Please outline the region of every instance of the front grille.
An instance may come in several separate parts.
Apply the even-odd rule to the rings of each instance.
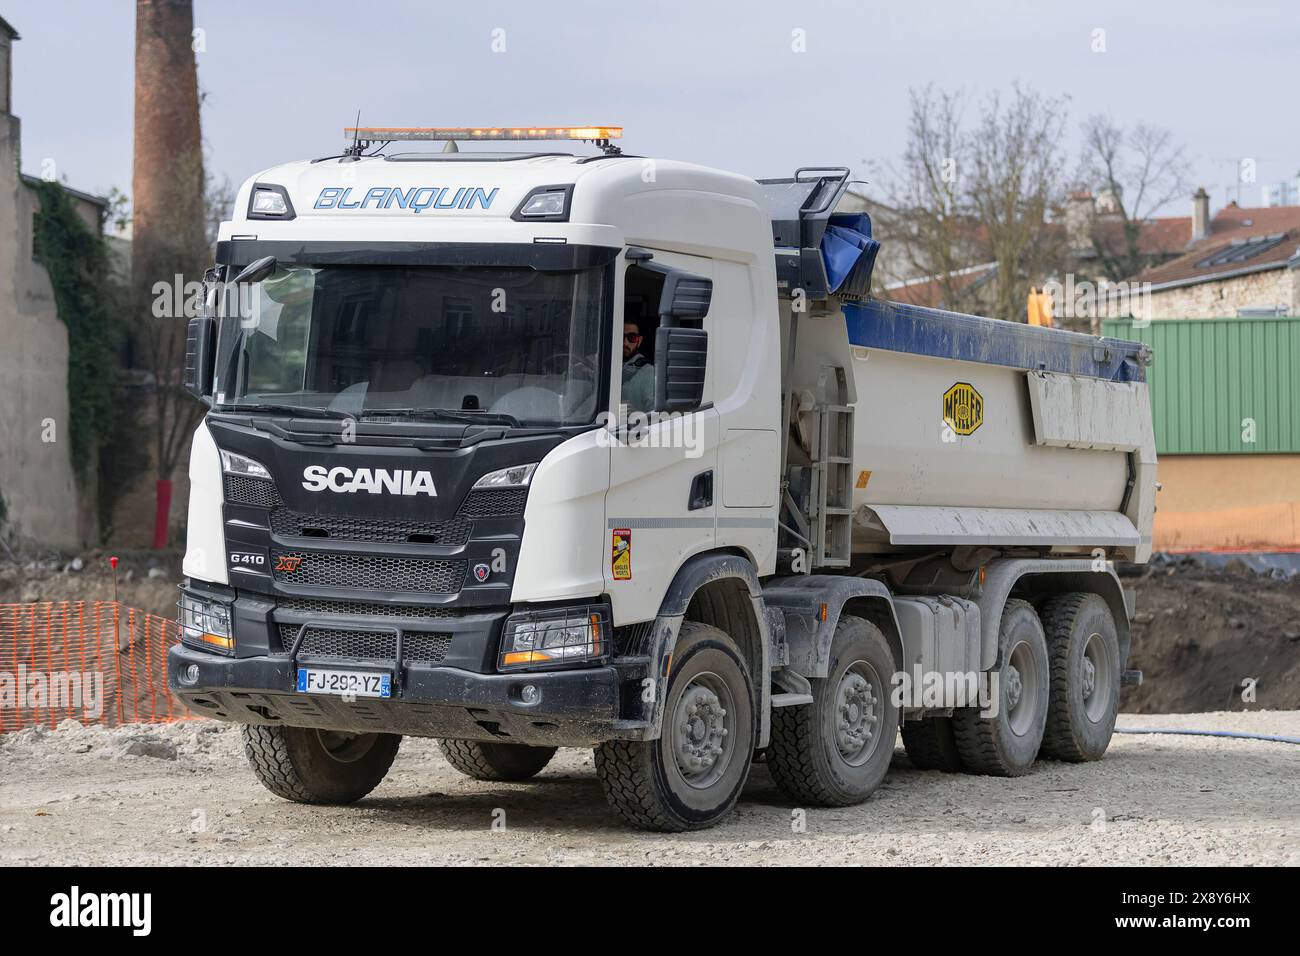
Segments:
[[[275,534],[283,536],[300,536],[331,539],[458,545],[464,544],[469,538],[470,522],[467,518],[457,517],[442,522],[375,519],[293,512],[285,509],[276,509],[271,516],[271,528]]]
[[[270,509],[280,507],[281,501],[273,481],[236,475],[225,475],[224,480],[224,493],[227,502]]]
[[[392,632],[310,627],[305,631],[297,657],[326,657],[384,661],[393,661],[396,655],[396,634]],[[403,661],[414,663],[440,663],[446,658],[452,639],[450,633],[411,631],[403,634]],[[281,643],[286,652],[291,649],[298,630],[298,625],[280,623],[278,627]]]
[[[400,605],[378,602],[366,602],[322,599],[291,598],[279,600],[277,610],[328,616],[368,615],[410,619],[441,619],[459,616],[461,612],[456,608]]]
[[[291,551],[272,553],[272,563],[274,578],[282,583],[341,588],[360,588],[399,591],[446,593],[459,591],[463,585],[466,571],[466,561],[395,557],[360,554]]]
[[[469,518],[480,518],[503,517],[522,515],[527,495],[527,488],[471,491],[464,500],[459,511],[459,515]]]

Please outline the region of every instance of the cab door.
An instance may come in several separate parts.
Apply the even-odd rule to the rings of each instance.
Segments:
[[[616,315],[614,326],[616,339],[611,372],[611,472],[606,504],[607,557],[604,574],[616,625],[653,619],[676,571],[689,556],[713,548],[716,540],[715,488],[719,433],[717,412],[712,406],[716,340],[710,335],[702,405],[698,410],[661,416],[628,403],[624,396],[624,334]],[[663,274],[621,258],[615,286],[616,304],[626,321],[639,327],[642,351],[651,367]],[[713,280],[713,263],[708,258],[651,250],[655,267],[668,267]],[[711,312],[695,322],[708,333],[712,327]],[[628,387],[629,398],[641,391],[636,387]]]

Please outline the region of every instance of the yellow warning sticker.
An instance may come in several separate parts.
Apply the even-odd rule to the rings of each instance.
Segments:
[[[958,435],[970,435],[978,429],[983,421],[983,398],[976,388],[968,383],[956,383],[945,392],[943,398],[943,419]]]
[[[856,483],[856,489],[866,489],[872,473],[870,470],[860,470]]]
[[[613,529],[612,534],[612,552],[611,557],[612,576],[614,580],[628,580],[632,579],[631,558],[631,529]]]

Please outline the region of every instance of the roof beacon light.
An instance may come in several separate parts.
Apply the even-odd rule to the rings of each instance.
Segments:
[[[424,128],[349,127],[344,129],[344,135],[350,141],[357,139],[373,142],[420,141],[473,141],[544,140],[606,141],[622,138],[623,127],[609,126],[574,126],[568,127]]]
[[[344,136],[350,142],[349,155],[359,155],[372,144],[404,141],[483,142],[528,140],[539,141],[551,141],[568,140],[593,142],[608,155],[618,155],[622,151],[610,141],[622,138],[624,128],[616,126],[589,126],[562,127],[480,127],[446,128],[352,127],[344,127]]]

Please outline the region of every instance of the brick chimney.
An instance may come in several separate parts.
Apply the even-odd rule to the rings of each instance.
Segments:
[[[195,269],[194,255],[206,253],[204,235],[204,181],[195,54],[191,46],[193,15],[191,0],[136,0],[135,99],[132,199],[133,207],[133,266],[135,286],[146,291],[156,280],[170,281],[174,273]]]
[[[1192,197],[1192,232],[1191,238],[1194,243],[1209,237],[1209,196],[1204,187],[1199,187]]]

